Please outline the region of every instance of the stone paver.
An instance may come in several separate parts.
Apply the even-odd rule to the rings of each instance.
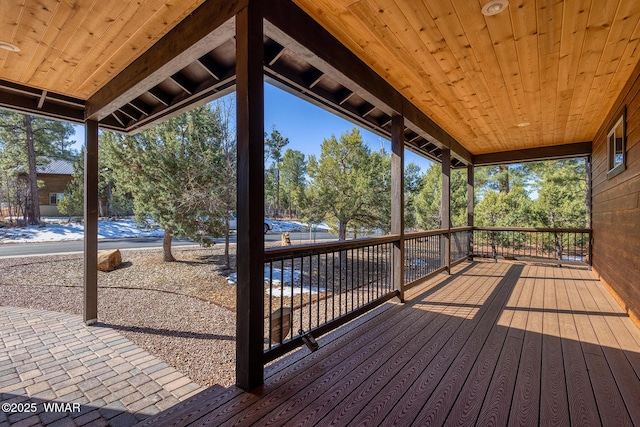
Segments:
[[[128,427],[176,404],[204,388],[124,337],[117,331],[101,326],[86,327],[80,317],[63,313],[0,306],[0,404],[10,404],[0,412],[0,427],[9,426],[117,426]]]

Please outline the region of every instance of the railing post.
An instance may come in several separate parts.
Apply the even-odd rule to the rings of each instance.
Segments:
[[[441,228],[448,230],[445,235],[442,250],[442,258],[447,271],[450,275],[451,259],[451,239],[450,200],[450,167],[451,163],[450,158],[450,149],[445,147],[442,151],[442,175],[441,208]]]
[[[236,381],[238,386],[246,390],[251,390],[263,384],[264,363],[263,354],[264,327],[263,323],[264,309],[264,236],[263,232],[264,200],[264,102],[263,57],[264,48],[263,19],[260,1],[251,0],[245,8],[236,15],[236,29],[237,157],[237,317],[236,364]]]
[[[399,300],[404,302],[404,263],[405,259],[404,238],[404,118],[400,115],[394,115],[392,118],[392,151],[391,174],[391,232],[398,235],[398,241],[394,242],[394,246],[392,260],[392,276],[395,288],[398,293]]]

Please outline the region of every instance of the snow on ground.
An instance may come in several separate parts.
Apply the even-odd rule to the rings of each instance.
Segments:
[[[56,241],[83,240],[84,234],[84,227],[82,223],[73,221],[69,222],[66,218],[62,219],[44,218],[44,226],[32,226],[9,228],[0,228],[0,243],[52,242]],[[105,219],[98,222],[98,239],[163,236],[163,230],[153,229],[142,229],[130,219],[125,219],[113,220]]]
[[[265,219],[265,223],[266,222],[270,225],[271,231],[276,232],[309,232],[309,225],[296,221],[283,221],[279,220]],[[326,224],[323,223],[319,224],[312,224],[312,231],[327,231],[330,229]]]
[[[78,218],[43,218],[43,226],[12,227],[0,228],[0,243],[50,242],[72,240],[83,240],[84,233],[82,221]],[[163,237],[163,230],[157,229],[143,229],[131,219],[121,219],[117,220],[103,219],[98,222],[98,239],[143,237]],[[308,226],[299,222],[265,219],[271,226],[271,232],[302,232],[310,230]],[[330,228],[324,224],[313,225],[313,231],[326,231]]]
[[[285,269],[284,272],[278,268],[273,268],[272,271],[269,267],[265,267],[264,272],[264,281],[267,285],[271,279],[272,284],[271,289],[267,288],[266,287],[265,292],[268,296],[272,291],[274,296],[284,295],[285,297],[293,295],[298,295],[303,292],[306,294],[316,294],[319,292],[325,292],[325,289],[321,288],[320,289],[316,288],[311,289],[307,286],[300,286],[301,278],[301,272],[295,268],[292,275],[291,269]],[[237,284],[237,276],[235,272],[229,275],[227,279],[230,284]]]

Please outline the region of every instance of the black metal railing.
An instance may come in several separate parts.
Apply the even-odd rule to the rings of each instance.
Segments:
[[[327,244],[265,249],[265,272],[264,276],[265,298],[265,360],[269,361],[300,345],[305,334],[309,333],[318,336],[348,321],[397,295],[392,279],[392,260],[394,243],[399,241],[398,235]]]
[[[471,242],[473,234],[473,227],[459,227],[457,228],[451,229],[450,239],[451,243],[450,256],[452,265],[465,259],[469,258],[472,254]]]
[[[394,255],[401,242],[399,234],[380,237],[317,245],[306,245],[265,249],[264,289],[265,293],[264,344],[265,362],[270,361],[301,345],[310,333],[314,336],[319,336],[349,321],[399,294],[394,273]],[[565,263],[588,263],[590,259],[591,241],[591,229],[551,229],[479,227],[461,227],[448,230],[444,229],[404,234],[403,291],[446,270],[455,264],[471,257],[547,260]],[[449,257],[445,257],[447,238],[450,246]]]
[[[442,246],[444,239],[447,234],[447,230],[433,230],[431,231],[421,232],[406,234],[404,242],[405,253],[404,268],[404,283],[405,287],[410,287],[414,284],[429,276],[437,273],[443,271],[446,267],[442,252]]]
[[[591,229],[555,228],[511,228],[489,227],[475,227],[473,239],[473,256],[494,258],[517,259],[553,260],[565,263],[589,263],[591,246]]]

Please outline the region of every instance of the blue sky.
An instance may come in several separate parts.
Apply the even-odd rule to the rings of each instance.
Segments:
[[[355,126],[359,128],[367,145],[373,150],[379,150],[382,146],[390,153],[390,142],[383,138],[323,109],[271,85],[265,83],[265,132],[270,133],[273,126],[284,136],[289,139],[289,144],[285,147],[301,151],[306,155],[312,154],[319,155],[322,141],[334,135],[338,137],[342,134],[349,131]],[[405,165],[411,162],[417,163],[424,173],[431,164],[429,160],[405,150]],[[84,126],[75,126],[77,132],[71,139],[76,141],[75,148],[79,149],[84,143]]]

